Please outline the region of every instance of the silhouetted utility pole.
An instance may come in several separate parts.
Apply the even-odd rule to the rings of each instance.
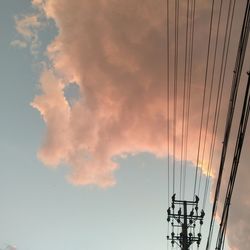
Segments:
[[[199,200],[198,196],[195,197],[195,201],[189,201],[175,200],[175,193],[172,197],[172,203],[171,207],[169,207],[167,211],[168,215],[167,221],[171,223],[172,227],[172,231],[171,236],[167,236],[167,239],[171,241],[172,246],[176,244],[183,250],[188,250],[191,245],[196,241],[199,247],[201,240],[201,233],[196,234],[195,230],[197,221],[201,226],[203,223],[203,219],[205,215],[203,208],[198,216],[198,204]],[[178,212],[174,212],[177,205],[179,208]],[[182,232],[178,233],[179,230],[175,230],[175,228],[180,228]],[[188,215],[188,211],[190,211],[189,213]],[[192,207],[189,209],[187,208]]]

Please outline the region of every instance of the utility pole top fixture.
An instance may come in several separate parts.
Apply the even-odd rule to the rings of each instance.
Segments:
[[[167,239],[171,242],[172,246],[177,245],[183,250],[189,250],[189,248],[195,241],[199,247],[201,240],[201,236],[200,229],[198,234],[196,234],[196,224],[198,223],[202,226],[205,213],[203,208],[198,216],[198,205],[199,199],[196,195],[194,201],[188,201],[176,200],[176,193],[172,197],[172,205],[168,208],[167,212],[168,216],[167,219],[168,223],[171,223],[172,228],[172,232],[170,236],[168,234]],[[178,209],[178,211],[175,210]]]

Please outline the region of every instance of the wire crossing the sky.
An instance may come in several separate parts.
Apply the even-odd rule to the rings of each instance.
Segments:
[[[246,88],[244,101],[242,111],[241,118],[238,130],[237,140],[236,142],[233,160],[230,177],[225,198],[223,210],[218,236],[217,238],[216,249],[221,250],[225,239],[225,235],[227,224],[231,199],[235,182],[236,177],[240,158],[246,130],[248,122],[248,120],[250,109],[250,73],[248,73],[248,82]]]
[[[195,174],[194,189],[193,197],[195,197],[197,182],[197,178],[199,163],[200,153],[201,141],[203,124],[204,114],[205,103],[207,86],[208,70],[210,55],[211,44],[212,30],[213,26],[214,8],[214,0],[212,2],[212,7],[210,20],[209,33],[208,45],[207,52],[206,66],[205,75],[205,79],[203,92],[202,105],[201,116],[199,133],[199,137],[198,148],[197,157]]]
[[[205,186],[203,202],[203,208],[204,210],[206,204],[208,192],[209,181],[209,177],[211,173],[212,168],[212,164],[215,147],[215,141],[217,134],[219,120],[221,108],[222,99],[222,95],[224,87],[226,70],[228,62],[229,45],[231,40],[232,26],[234,18],[235,4],[235,0],[233,4],[231,0],[229,4],[229,8],[227,17],[226,28],[224,39],[221,65],[220,68],[219,81],[217,94],[216,101],[214,116],[214,119],[212,131],[212,141],[210,145],[208,166],[206,176]],[[222,0],[221,3],[222,5]]]
[[[240,35],[237,52],[234,47],[233,38],[235,30],[233,29],[235,13],[241,6],[237,6],[237,0],[210,0],[208,10],[202,18],[202,22],[196,22],[196,10],[200,19],[199,12],[202,8],[193,0],[188,0],[183,2],[178,0],[172,1],[167,0],[165,6],[167,10],[166,15],[166,23],[167,65],[166,69],[167,95],[167,137],[168,141],[167,148],[168,200],[171,192],[178,194],[180,200],[190,199],[186,195],[201,196],[202,209],[207,209],[207,201],[211,179],[211,175],[217,172],[219,177],[215,176],[216,186],[213,200],[208,236],[205,249],[209,250],[212,239],[223,171],[227,153],[239,86],[248,38],[249,20],[246,16],[246,10],[241,32],[236,34]],[[229,68],[234,66],[234,71],[230,69],[232,76],[231,91],[225,88],[228,79],[227,72]],[[195,166],[190,178],[187,171],[189,162]],[[230,52],[237,53],[235,65],[231,63]],[[223,104],[227,103],[229,98],[226,117],[222,114]],[[224,243],[227,220],[225,220],[222,239],[221,248]],[[212,160],[219,160],[218,169],[212,169],[215,164]],[[205,40],[196,34],[202,30]],[[189,182],[190,190],[186,187],[187,177]],[[219,136],[223,131],[223,144]],[[220,159],[213,157],[220,152]],[[174,233],[179,233],[179,229],[174,229]],[[202,28],[205,21],[206,27]],[[245,0],[249,6],[249,0]]]
[[[217,209],[218,198],[219,196],[222,177],[227,150],[228,143],[231,130],[237,96],[240,78],[241,76],[243,64],[245,57],[245,53],[248,41],[249,32],[250,26],[249,14],[250,14],[249,4],[249,0],[247,2],[247,4],[241,34],[235,66],[234,74],[231,91],[229,106],[227,116],[227,120],[225,130],[223,145],[220,164],[219,172],[216,187],[211,218],[209,232],[207,242],[206,250],[210,249],[210,245],[214,226],[215,217]]]

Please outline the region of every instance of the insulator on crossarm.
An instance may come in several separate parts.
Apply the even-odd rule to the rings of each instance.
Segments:
[[[196,194],[195,199],[195,203],[198,203],[199,202],[199,198]]]
[[[172,246],[174,246],[174,240],[171,241]]]
[[[168,215],[170,215],[171,211],[169,207],[167,210]]]
[[[172,200],[174,203],[176,195],[175,193],[172,197]]]
[[[198,248],[200,246],[200,242],[202,241],[198,240],[197,243]]]
[[[201,217],[204,218],[205,214],[204,210],[202,208],[201,213]]]
[[[178,211],[178,214],[180,217],[181,213],[181,207]]]
[[[190,213],[190,216],[193,217],[194,215],[194,210],[192,209]]]

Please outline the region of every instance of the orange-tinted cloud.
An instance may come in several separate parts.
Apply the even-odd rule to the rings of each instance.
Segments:
[[[37,14],[33,14],[31,15],[26,15],[19,17],[15,17],[15,22],[16,26],[15,27],[17,32],[20,37],[20,38],[15,40],[11,42],[11,45],[16,47],[25,48],[29,46],[32,54],[36,54],[39,46],[38,31],[42,26],[42,24]]]
[[[41,87],[43,94],[35,98],[32,105],[40,111],[48,127],[48,132],[43,146],[39,152],[39,156],[46,165],[58,166],[61,162],[72,166],[72,172],[69,178],[72,183],[79,184],[94,184],[102,186],[114,185],[113,171],[117,168],[117,164],[111,160],[115,156],[145,152],[150,152],[159,156],[165,156],[167,152],[167,125],[172,126],[173,114],[167,117],[167,103],[166,71],[165,66],[166,52],[165,13],[163,0],[131,1],[74,1],[73,4],[67,1],[55,1],[45,1],[44,10],[47,16],[55,21],[60,33],[48,47],[48,55],[54,67],[49,70],[45,69],[41,79]],[[196,161],[199,130],[199,108],[192,111],[192,116],[190,128],[189,156],[188,160]],[[64,96],[64,88],[70,81],[80,86],[80,99],[70,107]],[[177,158],[180,157],[181,133],[181,113],[179,109],[177,120],[176,148]],[[192,97],[192,101],[195,106],[201,96],[202,90],[197,83],[193,85],[197,95]],[[179,95],[181,95],[183,80],[179,79]],[[169,101],[171,111],[173,109],[173,95]],[[208,130],[207,140],[211,140],[211,134]],[[182,107],[180,102],[177,107]]]
[[[118,165],[112,160],[115,156],[145,152],[149,152],[159,156],[167,156],[167,128],[169,124],[171,132],[170,145],[172,155],[173,109],[173,79],[171,75],[171,91],[170,100],[167,99],[166,70],[166,2],[162,0],[129,0],[125,1],[113,0],[77,0],[73,1],[63,0],[33,0],[33,4],[43,9],[47,17],[54,20],[59,31],[58,35],[48,47],[47,53],[52,66],[46,66],[40,80],[42,94],[34,98],[32,106],[39,110],[47,126],[47,135],[38,156],[47,165],[56,167],[63,163],[71,166],[71,173],[68,178],[73,184],[80,185],[94,184],[103,187],[111,186],[116,183],[113,174]],[[189,138],[188,147],[188,159],[196,165],[196,159],[199,133],[201,109],[201,103],[204,81],[205,60],[207,48],[208,32],[209,14],[207,10],[210,5],[208,0],[197,6],[195,47],[192,88]],[[183,62],[185,34],[185,15],[181,15],[180,26],[180,63],[178,83],[177,110],[176,158],[180,158],[180,149],[182,133],[182,122]],[[65,86],[70,83],[78,84],[81,97],[70,106],[64,94]],[[248,226],[236,223],[236,215],[239,211],[239,206],[233,215],[237,230],[230,229],[230,243],[234,247],[240,244],[242,237],[240,233],[240,229]],[[226,78],[226,86],[223,94],[222,121],[226,114],[228,97],[232,75],[228,74]],[[215,159],[218,163],[223,137],[224,122],[219,127]],[[232,41],[232,50],[230,54],[228,72],[232,72],[236,53],[237,39]],[[174,46],[173,41],[174,37],[173,24],[170,28],[170,52],[173,59]],[[207,138],[208,145],[211,140],[211,124],[215,102],[213,101]],[[218,84],[214,85],[213,98],[216,97]],[[216,69],[216,84],[220,67],[217,62]],[[222,51],[222,41],[218,48],[218,58]],[[169,101],[171,113],[167,117],[167,108]],[[236,38],[240,30],[236,28],[233,34]],[[173,61],[171,60],[170,70],[173,71]],[[245,215],[250,205],[246,204]],[[241,19],[237,18],[236,23],[240,24]],[[221,31],[220,40],[225,35]],[[205,153],[207,158],[208,152],[208,146]],[[181,3],[181,11],[185,10]],[[226,17],[222,21],[224,26]],[[170,21],[173,23],[173,14]],[[227,185],[225,180],[223,186]]]
[[[47,15],[55,20],[59,30],[59,34],[48,48],[48,54],[53,64],[53,70],[45,70],[41,78],[41,87],[43,94],[35,98],[32,105],[40,111],[48,127],[48,133],[39,155],[45,164],[55,166],[63,162],[72,166],[71,182],[78,184],[96,184],[102,186],[114,185],[113,171],[118,166],[112,161],[112,157],[119,155],[143,152],[150,152],[160,156],[166,155],[166,129],[168,122],[166,114],[166,85],[165,71],[163,61],[166,56],[166,49],[163,45],[166,41],[164,21],[164,14],[161,0],[155,1],[148,0],[141,2],[127,1],[123,3],[119,1],[75,1],[73,5],[67,1],[47,1],[44,8]],[[70,107],[65,99],[63,89],[68,82],[74,82],[80,86],[80,100]],[[177,123],[177,133],[181,132],[181,125]],[[193,128],[193,134],[198,135],[198,131]],[[197,143],[193,141],[195,149]],[[176,140],[180,138],[179,133]]]

